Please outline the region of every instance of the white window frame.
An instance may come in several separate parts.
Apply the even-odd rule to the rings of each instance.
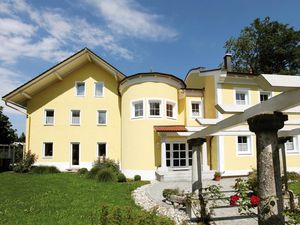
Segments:
[[[97,125],[100,126],[106,126],[108,122],[107,120],[108,118],[108,113],[106,109],[99,109],[101,110],[97,110],[97,115],[96,113],[97,119],[96,117]],[[99,123],[99,113],[101,112],[105,112],[105,123]]]
[[[143,99],[135,99],[131,101],[130,104],[130,111],[131,119],[141,119],[145,117],[145,109],[146,111],[145,100]],[[135,104],[139,104],[137,103],[142,103],[143,105],[143,115],[141,116],[135,116]]]
[[[251,142],[251,136],[247,135],[238,135],[240,136],[236,136],[236,149],[237,155],[245,155],[247,156],[252,155]],[[246,137],[247,139],[247,151],[239,151],[239,145],[238,138],[241,137]]]
[[[242,89],[238,88],[240,89],[235,89],[234,94],[235,104],[238,105],[249,105],[250,103],[250,98],[249,89]],[[236,95],[239,93],[245,94],[245,104],[238,104],[239,99],[238,101],[236,97]]]
[[[178,115],[177,111],[178,111],[176,102],[174,101],[169,100],[165,100],[165,105],[164,103],[165,111],[165,117],[168,119],[177,119],[177,115]],[[173,106],[173,116],[171,117],[170,118],[167,114],[167,106],[168,104]]]
[[[107,142],[99,141],[101,142],[97,142],[96,147],[96,157],[98,158],[102,156],[99,156],[99,152],[98,145],[101,144],[105,144],[106,148],[105,149],[106,151],[105,158],[108,158],[108,146]]]
[[[293,141],[293,145],[294,149],[293,150],[289,150],[288,151],[287,146],[289,144],[285,143],[285,150],[287,154],[299,154],[299,150],[298,143],[299,143],[298,140],[298,136],[291,136],[291,137]]]
[[[264,91],[260,90],[259,93],[259,102],[262,102],[260,98],[261,94],[268,95],[268,99],[272,98],[272,92],[266,91]]]
[[[80,167],[81,163],[81,143],[79,142],[70,142],[70,165],[72,168],[76,168]],[[72,161],[73,159],[73,144],[78,144],[79,146],[79,160],[78,165],[73,165]]]
[[[95,82],[94,85],[94,97],[101,98],[105,97],[104,96],[104,88],[105,90],[104,86],[104,82]],[[101,96],[97,95],[96,94],[96,88],[98,84],[101,84],[102,86],[102,95]]]
[[[54,156],[54,143],[51,141],[45,141],[44,143],[43,141],[42,150],[42,158],[45,159],[52,159]],[[46,156],[45,153],[45,148],[46,144],[50,144],[51,142],[52,146],[52,156]]]
[[[81,110],[77,109],[72,109],[70,112],[70,125],[75,126],[80,126],[81,124],[82,113]],[[79,124],[74,124],[72,119],[73,117],[73,112],[75,111],[79,111]]]
[[[80,97],[85,97],[86,93],[86,85],[84,81],[76,81],[75,84],[75,96]],[[84,91],[83,95],[78,95],[77,89],[77,85],[80,84],[84,84]]]
[[[163,114],[164,110],[163,112],[164,105],[162,99],[154,98],[149,98],[147,101],[148,110],[147,108],[148,116],[148,118],[162,118],[163,116]],[[152,103],[153,102],[158,102],[159,104],[159,115],[152,115],[150,114],[151,106],[150,108],[150,103]]]
[[[44,112],[44,125],[47,126],[53,126],[55,122],[55,110],[53,109],[45,109]],[[53,111],[53,122],[52,123],[48,123],[47,120],[47,112],[49,111]]]
[[[203,101],[201,100],[190,100],[190,105],[189,103],[190,107],[190,116],[192,119],[199,118],[203,118]],[[199,114],[198,116],[194,116],[193,113],[192,105],[194,104],[198,104],[199,106]]]

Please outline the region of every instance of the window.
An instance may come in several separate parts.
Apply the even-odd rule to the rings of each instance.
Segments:
[[[45,122],[44,120],[45,125],[53,125],[54,123],[54,110],[45,110]]]
[[[237,137],[238,143],[238,147],[237,145],[238,150],[238,154],[251,154],[250,145],[250,137],[248,136],[239,136]]]
[[[166,116],[169,118],[175,118],[175,103],[170,102],[166,102]]]
[[[103,158],[105,158],[107,153],[106,152],[106,143],[97,143],[97,156]]]
[[[83,82],[76,82],[76,96],[84,96],[85,94],[85,83]]]
[[[287,137],[288,139],[286,143],[285,144],[285,148],[287,153],[294,153],[298,152],[297,145],[297,140],[296,136],[291,137],[293,136],[289,137]]]
[[[132,104],[132,118],[142,118],[144,115],[144,107],[143,100],[138,100],[140,101],[134,101]]]
[[[199,101],[192,101],[191,104],[191,117],[200,117],[202,116],[201,111],[201,102]]]
[[[269,92],[260,92],[260,102],[262,102],[267,100],[271,97],[271,93]]]
[[[107,121],[107,114],[106,110],[99,110],[97,111],[98,113],[97,121],[98,125],[106,125]]]
[[[104,84],[101,82],[96,82],[95,85],[95,97],[103,97],[104,95]]]
[[[149,116],[154,117],[160,117],[162,113],[161,112],[161,101],[159,100],[149,100]]]
[[[241,105],[247,105],[248,103],[248,91],[246,91],[236,90],[235,96],[236,102],[236,104]]]
[[[46,157],[53,157],[53,143],[51,142],[45,142],[43,146],[43,156]]]
[[[80,110],[71,110],[71,124],[74,125],[80,125]]]

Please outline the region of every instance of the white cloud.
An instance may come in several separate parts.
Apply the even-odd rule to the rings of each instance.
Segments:
[[[113,36],[108,32],[93,24],[88,23],[84,18],[76,16],[67,17],[61,9],[38,9],[33,7],[24,0],[13,1],[11,0],[4,0],[0,3],[0,7],[3,6],[3,10],[0,10],[0,43],[4,43],[0,47],[0,61],[7,63],[15,63],[20,57],[24,56],[44,59],[50,61],[59,61],[68,56],[71,55],[71,51],[77,51],[79,47],[74,48],[74,46],[80,46],[80,48],[87,46],[90,47],[99,47],[108,53],[130,60],[134,57],[129,50],[121,46]]]
[[[177,35],[176,31],[164,25],[159,22],[160,16],[154,14],[150,14],[146,12],[142,8],[142,7],[132,0],[85,0],[92,5],[100,11],[100,15],[108,22],[108,26],[115,32],[138,38],[144,38],[157,40],[164,39],[174,39]]]

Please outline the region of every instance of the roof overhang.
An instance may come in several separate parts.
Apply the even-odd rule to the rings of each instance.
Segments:
[[[122,80],[125,76],[125,75],[90,50],[85,48],[80,51],[46,71],[31,80],[4,96],[2,98],[5,102],[9,102],[16,105],[26,109],[28,99],[29,100],[36,94],[53,84],[61,81],[72,72],[85,64],[90,63],[94,63],[100,66],[106,70],[114,76],[116,80]]]

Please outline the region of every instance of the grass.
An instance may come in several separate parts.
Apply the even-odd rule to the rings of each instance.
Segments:
[[[300,180],[298,180],[289,184],[289,187],[294,193],[295,194],[298,196],[299,205],[300,207]]]
[[[114,206],[129,207],[136,211],[142,210],[136,205],[131,197],[131,192],[138,187],[146,183],[144,182],[114,183],[100,183],[94,180],[88,179],[81,177],[77,174],[66,173],[54,174],[19,174],[7,172],[5,173],[0,173],[0,224],[7,224],[11,225],[18,224],[26,225],[63,224],[70,224],[74,225],[85,224],[91,224],[91,216],[96,213],[100,206],[104,204]]]

